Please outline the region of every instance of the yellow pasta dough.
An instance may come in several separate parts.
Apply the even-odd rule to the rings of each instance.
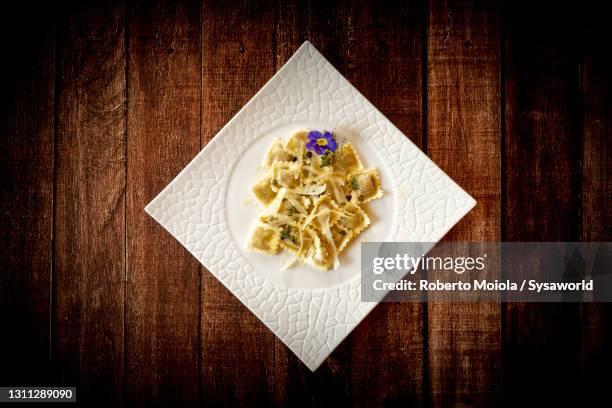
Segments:
[[[255,226],[249,242],[249,249],[266,254],[273,255],[278,252],[280,236],[279,235],[279,228],[264,224]]]
[[[287,150],[292,153],[297,155],[304,152],[306,150],[305,146],[308,139],[308,131],[304,130],[300,130],[302,131],[295,132],[287,141],[285,145]]]
[[[349,202],[343,207],[344,211],[339,217],[336,225],[340,228],[346,231],[349,231],[356,235],[363,231],[370,224],[370,220],[364,210],[360,206],[353,202]]]
[[[269,255],[277,254],[282,248],[294,256],[290,265],[299,260],[317,269],[326,270],[338,267],[340,254],[350,242],[370,225],[370,220],[362,204],[383,196],[380,177],[376,169],[364,169],[360,159],[351,143],[338,144],[331,132],[301,130],[291,135],[286,142],[275,138],[263,161],[268,173],[253,185],[252,192],[264,207],[249,240],[248,249]]]
[[[337,226],[331,228],[333,240],[336,247],[339,252],[343,250],[350,241],[354,235],[354,233],[341,228]]]
[[[267,205],[273,202],[277,194],[277,190],[273,190],[272,183],[273,177],[270,175],[259,181],[252,187],[252,191],[254,195],[262,204]]]
[[[339,147],[336,154],[336,162],[334,166],[334,170],[338,172],[349,173],[353,173],[362,170],[363,166],[359,158],[352,145],[346,144]]]
[[[374,199],[382,197],[383,193],[379,176],[377,170],[373,169],[369,169],[362,172],[350,176],[348,185],[347,193],[351,198],[350,202],[361,203],[365,203]]]
[[[284,143],[279,139],[275,139],[267,154],[265,161],[265,165],[267,168],[271,168],[273,164],[279,161],[283,162],[290,161],[293,156],[290,152],[286,150]]]
[[[292,188],[298,187],[300,184],[301,169],[298,163],[286,162],[275,162],[273,169],[273,177],[274,185],[283,187]]]

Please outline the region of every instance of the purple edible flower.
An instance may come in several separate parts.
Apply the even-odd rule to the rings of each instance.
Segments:
[[[308,134],[308,138],[309,140],[306,144],[306,149],[314,151],[319,155],[323,155],[327,150],[334,152],[337,148],[337,143],[333,136],[331,132],[326,131],[322,133],[318,131],[310,131]]]

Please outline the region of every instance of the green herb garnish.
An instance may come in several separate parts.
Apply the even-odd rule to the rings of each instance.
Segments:
[[[275,186],[279,186],[279,182],[277,178],[275,178],[272,180],[272,184]]]
[[[287,229],[281,231],[281,238],[282,240],[286,240],[290,238],[290,231]]]
[[[285,226],[285,227],[281,232],[281,237],[280,235],[281,240],[285,240],[286,241],[288,240],[295,244],[296,244],[296,240],[294,236],[291,233],[291,231],[289,226]]]
[[[350,189],[353,190],[358,190],[359,188],[359,184],[357,178],[352,178],[350,182]]]
[[[331,151],[327,151],[324,155],[321,156],[321,162],[320,166],[321,168],[329,166],[332,164],[333,157],[333,153]]]
[[[288,216],[293,216],[297,211],[297,209],[292,205],[288,205],[286,208],[286,212]]]

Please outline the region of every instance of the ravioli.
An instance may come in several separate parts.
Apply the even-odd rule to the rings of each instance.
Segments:
[[[256,225],[252,233],[248,246],[251,250],[270,255],[274,255],[278,253],[280,236],[279,235],[279,228],[264,224],[262,225]]]
[[[350,202],[365,203],[374,199],[382,197],[383,193],[380,180],[380,177],[376,169],[369,169],[362,172],[349,176],[349,180],[347,194],[351,197]]]
[[[359,158],[352,145],[348,144],[343,144],[338,150],[336,154],[336,161],[334,165],[334,170],[338,172],[347,173],[352,173],[363,170],[362,164]]]
[[[273,202],[276,196],[277,190],[272,189],[272,183],[273,177],[270,175],[255,183],[252,188],[252,191],[257,200],[263,204],[268,205]]]
[[[301,130],[292,134],[286,141],[275,139],[267,153],[263,163],[268,172],[252,186],[252,192],[263,207],[249,238],[247,249],[269,255],[276,255],[283,249],[294,256],[287,267],[299,261],[319,270],[336,269],[340,264],[339,255],[348,247],[349,243],[365,230],[371,223],[363,204],[383,196],[380,177],[376,169],[365,169],[354,147],[348,142],[338,143],[330,131]]]
[[[308,249],[304,258],[304,261],[311,266],[321,270],[328,270],[333,266],[334,260],[337,256],[337,250],[334,243],[317,231],[315,231],[313,235],[314,239],[312,244]]]
[[[336,247],[339,252],[343,250],[350,241],[354,235],[354,233],[341,228],[339,226],[335,226],[331,228],[333,240]]]
[[[317,226],[320,231],[322,227],[322,217],[328,214],[329,216],[329,227],[333,226],[337,221],[338,217],[341,212],[340,208],[336,202],[332,199],[330,195],[326,194],[320,197],[315,201],[314,205],[314,209],[311,215],[313,218],[312,223]]]
[[[265,163],[264,163],[266,168],[271,168],[275,162],[286,162],[291,160],[293,156],[285,147],[285,144],[279,139],[275,139],[272,144],[266,156]]]
[[[273,168],[273,180],[274,186],[278,186],[282,187],[293,188],[300,186],[300,175],[301,169],[298,163],[284,162],[275,162]]]
[[[349,202],[343,207],[344,211],[339,217],[336,225],[343,230],[348,231],[356,235],[362,232],[370,223],[369,218],[365,212],[360,206],[353,202]]]
[[[306,150],[305,146],[308,139],[308,131],[302,130],[292,134],[292,136],[286,141],[285,146],[286,150],[296,155],[298,155]]]

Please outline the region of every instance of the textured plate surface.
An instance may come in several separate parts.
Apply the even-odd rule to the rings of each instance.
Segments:
[[[277,273],[279,262],[275,257],[251,256],[243,250],[249,226],[243,222],[255,209],[240,208],[248,194],[255,172],[263,158],[259,151],[274,136],[286,136],[291,129],[324,127],[333,129],[353,142],[368,165],[380,168],[386,195],[379,204],[371,203],[379,226],[364,239],[372,240],[436,242],[475,205],[475,201],[440,169],[345,79],[309,42],[305,42],[277,73],[227,124],[178,176],[146,206],[145,211],[164,227],[296,354],[311,370],[315,370],[377,303],[360,303],[360,282],[358,270],[358,245],[354,244],[339,270],[322,275],[306,270],[296,279],[286,279],[300,270],[288,270],[282,276]]]

